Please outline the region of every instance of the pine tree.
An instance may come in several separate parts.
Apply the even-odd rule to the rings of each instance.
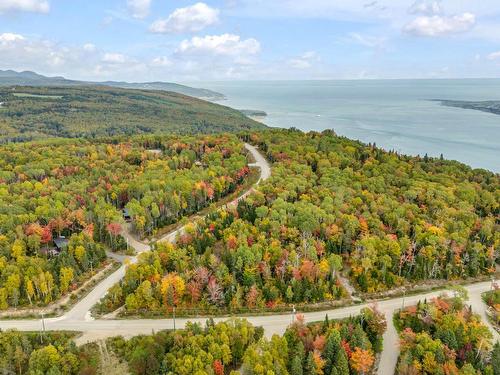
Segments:
[[[322,355],[325,360],[325,364],[324,371],[325,374],[329,374],[331,372],[337,352],[341,349],[341,339],[339,331],[335,329],[331,331],[326,343],[325,348]]]
[[[497,342],[494,347],[492,352],[491,363],[493,370],[493,374],[496,375],[500,375],[500,343],[498,342]]]
[[[349,370],[349,366],[347,356],[345,351],[343,347],[338,352],[335,359],[335,366],[339,375],[348,375],[350,374]]]
[[[305,351],[303,343],[299,340],[295,345],[296,346],[291,347],[289,351],[289,358],[290,368],[289,368],[291,375],[298,374],[302,375],[301,374],[303,373],[302,368],[302,364],[304,363],[305,355]],[[299,368],[300,366],[300,372],[297,372]]]
[[[316,366],[315,364],[313,352],[309,352],[306,361],[303,374],[306,375],[316,375]]]
[[[290,370],[290,375],[303,375],[302,361],[301,360],[298,356],[295,356],[292,360]]]

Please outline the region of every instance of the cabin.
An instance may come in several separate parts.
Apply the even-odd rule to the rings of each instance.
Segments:
[[[58,237],[53,240],[54,246],[45,248],[39,250],[39,253],[48,257],[55,257],[59,256],[62,251],[68,247],[69,241],[67,238],[60,236],[62,237]]]
[[[131,222],[131,217],[129,212],[127,208],[124,208],[122,211],[122,213],[123,217],[126,222]]]
[[[53,240],[55,247],[58,252],[60,252],[66,248],[68,247],[69,241],[67,238],[60,236],[62,237],[58,237]]]

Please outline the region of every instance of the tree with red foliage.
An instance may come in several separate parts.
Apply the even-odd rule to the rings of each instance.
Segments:
[[[215,374],[218,375],[224,375],[224,366],[221,361],[217,359],[213,363],[213,369]]]

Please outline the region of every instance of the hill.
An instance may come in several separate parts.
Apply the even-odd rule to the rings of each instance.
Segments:
[[[169,91],[208,100],[221,100],[225,98],[223,94],[211,90],[200,88],[196,88],[169,82],[154,82],[136,83],[111,81],[101,82],[70,80],[63,77],[49,77],[35,73],[30,71],[18,72],[11,70],[0,70],[0,86],[66,86],[107,86],[134,89],[141,89],[165,91]]]
[[[226,132],[265,128],[265,126],[248,118],[236,110],[184,95],[170,92],[123,89],[100,86],[72,87],[35,87],[18,86],[0,88],[0,141],[21,141],[51,137],[76,137],[93,138],[101,136],[129,135],[145,133],[181,133],[186,134]]]

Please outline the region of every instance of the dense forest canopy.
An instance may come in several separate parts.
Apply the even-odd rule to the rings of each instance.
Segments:
[[[77,333],[61,332],[46,333],[42,336],[38,333],[27,333],[15,331],[0,332],[0,370],[2,374],[57,375],[95,375],[99,373],[100,356],[96,345],[87,345],[78,349],[73,340]]]
[[[266,223],[268,233],[282,232],[281,238],[286,239],[285,233],[292,229],[302,236],[305,244],[301,259],[311,259],[311,248],[324,248],[324,255],[341,254],[348,265],[352,279],[362,291],[372,292],[394,287],[405,280],[454,279],[493,273],[500,256],[500,233],[497,219],[500,211],[500,176],[487,171],[471,168],[457,162],[425,157],[412,157],[385,151],[376,147],[336,136],[331,132],[303,134],[297,130],[271,131],[253,135],[247,139],[260,145],[274,163],[272,177],[259,188],[263,198],[253,198],[253,209],[260,212],[259,223]]]
[[[474,374],[497,375],[500,370],[500,346],[498,342],[493,348],[492,336],[487,327],[481,322],[481,318],[472,312],[472,307],[466,306],[461,298],[457,297],[438,297],[429,302],[423,301],[414,306],[407,307],[395,315],[395,323],[400,333],[401,352],[398,363],[397,373],[402,375],[419,374]]]
[[[131,135],[155,133],[178,133],[189,134],[212,133],[250,129],[263,129],[265,126],[248,118],[236,110],[172,92],[139,90],[104,87],[16,87],[0,87],[0,141],[23,141],[50,137],[87,138],[120,135]]]
[[[245,150],[241,141],[232,135],[191,137],[161,136],[137,137],[127,141],[118,139],[98,140],[62,140],[8,144],[0,147],[0,309],[27,304],[48,303],[67,291],[73,281],[90,268],[98,266],[105,258],[103,245],[114,249],[123,248],[123,240],[120,235],[123,223],[122,208],[128,209],[132,227],[139,236],[154,233],[157,228],[177,222],[180,218],[194,213],[232,192],[245,180],[249,172]],[[53,256],[54,246],[62,236],[69,242],[60,253]]]
[[[394,288],[408,282],[424,282],[429,279],[444,279],[451,280],[493,274],[499,259],[500,234],[496,220],[499,212],[500,185],[498,176],[483,170],[473,170],[459,163],[437,159],[404,156],[336,136],[331,132],[303,134],[297,131],[272,130],[242,137],[247,141],[256,143],[274,163],[272,177],[261,184],[257,192],[240,203],[236,210],[224,210],[214,213],[188,227],[176,244],[159,243],[153,253],[143,254],[137,263],[129,267],[121,283],[113,287],[100,307],[104,311],[111,311],[124,304],[127,312],[154,311],[167,312],[175,306],[186,311],[236,312],[249,309],[274,309],[295,304],[306,304],[331,301],[347,296],[339,275],[343,271],[360,291],[371,293]]]

